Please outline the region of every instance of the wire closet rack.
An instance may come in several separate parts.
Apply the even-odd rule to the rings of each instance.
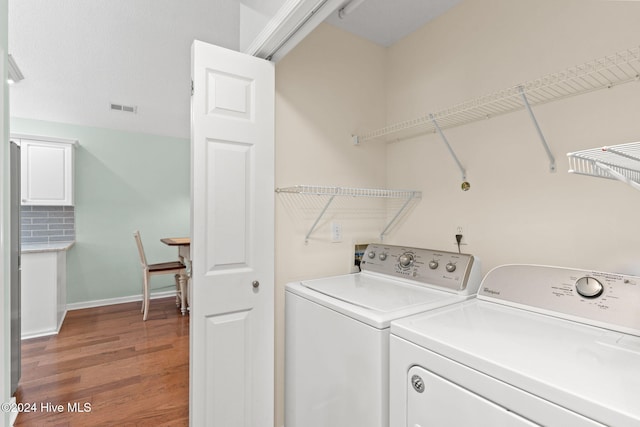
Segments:
[[[360,142],[391,136],[400,137],[403,131],[418,128],[424,133],[436,131],[435,119],[441,129],[451,128],[526,108],[521,93],[525,94],[531,106],[538,105],[565,98],[619,85],[628,82],[640,80],[640,46],[569,68],[564,71],[546,75],[540,78],[455,105],[436,112],[394,124],[359,135],[353,135]]]
[[[336,197],[361,197],[368,198],[399,199],[403,201],[402,205],[385,227],[380,234],[380,239],[383,240],[384,236],[395,222],[399,219],[401,215],[407,208],[412,200],[420,199],[423,192],[414,190],[401,190],[370,188],[340,187],[334,186],[298,185],[292,187],[276,188],[276,193],[288,193],[304,195],[323,196],[327,197],[327,201],[316,219],[305,236],[305,242],[308,242],[309,238]]]
[[[464,102],[445,109],[358,135],[352,135],[352,140],[356,144],[372,140],[396,141],[427,133],[439,133],[456,161],[465,179],[465,171],[442,133],[442,129],[448,129],[512,112],[527,109],[539,135],[549,158],[551,171],[555,171],[555,161],[535,118],[531,107],[574,96],[612,87],[634,81],[640,81],[640,46],[572,67],[560,72],[546,75],[540,78]]]
[[[619,180],[640,191],[640,142],[623,144],[583,150],[567,154],[570,164],[570,168],[569,173]]]

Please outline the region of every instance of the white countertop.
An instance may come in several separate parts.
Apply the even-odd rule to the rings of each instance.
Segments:
[[[43,243],[26,243],[21,245],[21,253],[53,252],[58,251],[66,251],[72,247],[75,243],[75,240],[70,242],[65,242]]]

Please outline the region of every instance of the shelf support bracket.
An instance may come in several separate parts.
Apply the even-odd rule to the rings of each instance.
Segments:
[[[550,172],[556,172],[556,166],[555,159],[548,145],[534,114],[526,96],[523,86],[519,86],[518,89],[523,101],[524,105],[528,112],[536,130],[540,138],[544,148],[546,152],[550,162]]]
[[[593,164],[600,169],[605,171],[609,173],[613,177],[619,181],[625,183],[629,185],[633,188],[640,191],[640,184],[619,173],[612,168],[600,162],[596,161]]]
[[[329,199],[308,232],[305,237],[305,243],[308,243],[309,238],[311,234],[312,234],[320,220],[323,216],[335,198],[336,196],[334,193]]]
[[[440,128],[433,114],[430,114],[429,116],[437,132],[447,147],[451,155],[455,161],[462,175],[462,182],[466,181],[466,171],[459,160],[449,143],[447,139]]]
[[[380,234],[380,241],[382,242],[384,239],[384,237],[387,232],[391,226],[400,216],[402,212],[406,209],[409,204],[415,197],[415,193],[410,196],[407,199],[403,204],[395,215],[386,226]]]

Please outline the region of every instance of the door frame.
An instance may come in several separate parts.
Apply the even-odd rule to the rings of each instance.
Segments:
[[[245,49],[244,53],[277,62],[281,59],[329,16],[343,4],[345,0],[286,0],[283,5],[249,46]]]

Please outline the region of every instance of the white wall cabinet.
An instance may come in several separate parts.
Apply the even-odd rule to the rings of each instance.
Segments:
[[[21,154],[21,199],[22,205],[70,206],[74,204],[74,151],[75,141],[47,140],[20,138]]]
[[[21,333],[22,339],[48,335],[57,334],[66,314],[66,250],[62,250],[21,253]]]

